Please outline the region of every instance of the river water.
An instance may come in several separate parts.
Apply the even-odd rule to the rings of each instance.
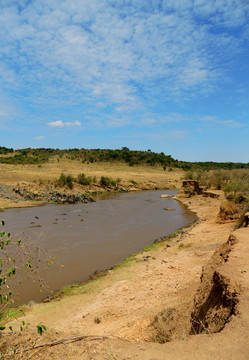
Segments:
[[[95,203],[71,205],[49,205],[38,207],[6,210],[2,215],[6,222],[5,229],[12,234],[18,234],[34,244],[39,244],[39,251],[31,247],[31,251],[36,259],[40,258],[47,259],[49,255],[55,256],[57,264],[47,268],[39,262],[41,276],[46,280],[52,290],[57,290],[65,285],[83,281],[88,279],[89,275],[100,269],[106,269],[120,262],[131,254],[154,242],[154,240],[169,234],[195,220],[197,216],[172,198],[160,198],[160,195],[166,193],[175,195],[176,191],[170,190],[166,191],[153,191],[119,194],[109,194],[105,196],[98,197]],[[48,295],[47,291],[40,292],[38,282],[34,282],[24,279],[25,274],[21,273],[22,281],[19,286],[15,280],[14,291],[16,305],[31,301],[41,301]],[[171,207],[174,211],[163,210]]]

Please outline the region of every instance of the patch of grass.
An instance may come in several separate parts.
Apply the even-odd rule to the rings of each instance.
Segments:
[[[191,243],[185,244],[182,243],[178,245],[178,249],[180,250],[183,249],[187,249],[191,247],[193,245]]]
[[[118,264],[117,264],[112,267],[111,266],[111,270],[113,270],[126,266],[130,265],[130,263],[135,261],[136,260],[136,256],[141,252],[136,252],[138,253],[135,253],[128,257]]]
[[[94,279],[90,279],[82,283],[78,284],[73,284],[65,286],[60,290],[56,292],[46,300],[44,301],[47,302],[51,302],[49,301],[60,299],[66,296],[71,296],[78,295],[84,293],[90,293],[99,291],[100,287],[101,280],[104,280],[100,278],[96,279],[95,277]]]

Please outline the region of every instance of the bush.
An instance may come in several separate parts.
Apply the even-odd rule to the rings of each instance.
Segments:
[[[236,214],[238,213],[238,210],[234,202],[226,200],[224,200],[221,205],[219,215],[218,215],[220,219],[225,220],[231,217],[231,218]]]
[[[89,185],[91,186],[93,182],[93,178],[89,176],[90,177],[86,177],[84,173],[80,173],[82,174],[78,174],[77,180],[79,184],[84,185]]]
[[[116,186],[117,184],[117,182],[111,178],[103,176],[102,176],[100,180],[100,185],[106,187],[112,186]]]
[[[73,187],[73,183],[74,179],[71,175],[66,176],[65,174],[61,173],[60,177],[57,181],[57,185],[61,187],[66,186],[70,189],[74,188]]]

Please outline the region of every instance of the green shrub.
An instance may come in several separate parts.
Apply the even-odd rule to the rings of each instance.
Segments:
[[[80,173],[82,174],[78,174],[77,180],[79,184],[84,185],[89,185],[91,186],[93,182],[93,178],[89,176],[90,177],[86,177],[84,173]]]
[[[100,185],[106,187],[112,186],[116,186],[117,184],[117,182],[111,178],[103,176],[102,176],[100,180]]]
[[[70,189],[74,188],[73,187],[73,183],[74,179],[71,175],[66,176],[65,174],[61,173],[60,177],[57,181],[57,185],[61,187],[66,186]]]

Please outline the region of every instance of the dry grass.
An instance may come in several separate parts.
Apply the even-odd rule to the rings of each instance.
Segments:
[[[155,166],[153,167],[144,165],[140,165],[131,167],[127,164],[123,163],[94,163],[84,164],[80,161],[76,160],[62,159],[58,162],[57,157],[53,158],[47,163],[40,165],[14,165],[0,164],[0,183],[8,185],[14,185],[18,182],[24,181],[27,182],[31,182],[40,180],[45,181],[53,181],[59,178],[61,173],[75,177],[80,173],[83,173],[92,177],[96,176],[98,180],[103,176],[108,176],[114,178],[114,179],[119,178],[123,181],[132,181],[141,182],[154,180],[155,182],[159,181],[159,182],[167,180],[179,180],[184,172],[178,169],[170,172],[164,171],[161,166]]]
[[[220,209],[220,211],[218,217],[222,220],[226,220],[229,218],[233,219],[234,215],[238,213],[238,209],[236,205],[233,201],[224,200],[221,204]]]
[[[62,172],[66,176],[70,175],[77,180],[79,174],[84,173],[86,177],[94,179],[94,182],[88,185],[83,185],[76,181],[73,184],[73,190],[66,189],[77,193],[83,193],[89,191],[93,192],[104,191],[98,186],[101,186],[100,181],[103,176],[111,179],[125,189],[135,189],[172,188],[179,187],[179,182],[183,174],[183,170],[179,169],[175,169],[172,171],[164,171],[161,166],[157,166],[137,165],[132,167],[125,163],[111,163],[107,162],[97,163],[82,163],[80,160],[60,159],[56,156],[51,158],[47,163],[36,165],[20,165],[0,164],[0,184],[14,186],[20,185],[32,191],[45,191],[52,188],[57,184]],[[16,207],[22,207],[40,205],[40,202],[28,201],[19,201],[6,199],[0,196],[0,209]]]

